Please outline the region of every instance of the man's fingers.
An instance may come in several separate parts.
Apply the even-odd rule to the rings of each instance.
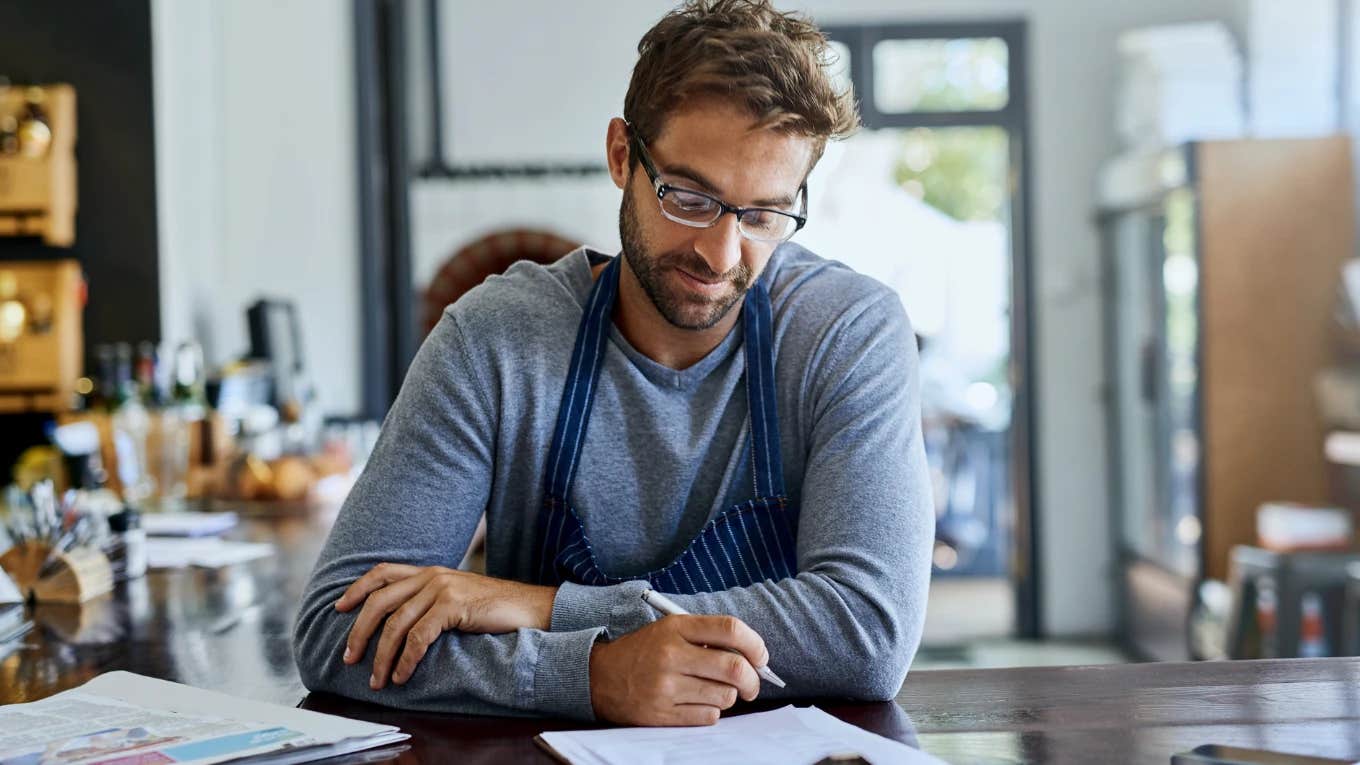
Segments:
[[[427,611],[423,617],[408,631],[403,652],[392,675],[393,683],[403,684],[410,678],[430,647],[444,631],[445,621],[436,606]]]
[[[344,656],[345,663],[352,664],[358,661],[363,657],[370,638],[384,618],[399,607],[423,587],[425,583],[425,577],[410,577],[384,587],[367,597],[357,616],[348,636]]]
[[[675,679],[672,700],[675,704],[692,704],[712,706],[721,709],[728,709],[738,700],[738,689],[732,685],[686,674]]]
[[[717,648],[707,648],[696,646],[690,646],[680,655],[684,673],[705,682],[714,682],[731,687],[744,699],[749,701],[756,698],[760,690],[760,679],[751,664],[743,655]]]
[[[365,600],[369,594],[393,582],[410,577],[423,570],[419,567],[405,564],[381,563],[372,568],[348,587],[335,604],[336,609],[344,613]]]
[[[685,615],[664,617],[675,621],[679,633],[686,641],[696,645],[738,650],[755,668],[768,664],[768,652],[761,637],[741,620],[731,616]]]
[[[676,726],[710,726],[716,724],[720,718],[721,711],[718,707],[702,704],[679,704],[672,708],[672,712],[662,724]]]
[[[434,594],[427,586],[414,595],[387,617],[382,628],[375,653],[370,685],[375,690],[381,689],[387,682],[391,674],[391,667],[408,639],[408,634],[414,625],[426,616],[435,600]]]

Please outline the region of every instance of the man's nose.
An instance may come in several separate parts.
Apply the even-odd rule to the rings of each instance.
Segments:
[[[701,230],[695,245],[695,250],[704,260],[712,272],[719,275],[727,274],[741,262],[741,257],[743,238],[740,232],[736,215],[724,213],[714,225],[706,229]]]

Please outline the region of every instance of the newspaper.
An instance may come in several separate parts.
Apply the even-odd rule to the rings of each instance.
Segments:
[[[231,761],[282,763],[305,762],[398,742],[409,738],[395,727],[371,724],[297,709],[259,703],[125,672],[104,673],[85,685],[36,702],[0,707],[0,765],[148,765],[152,763],[215,763]]]

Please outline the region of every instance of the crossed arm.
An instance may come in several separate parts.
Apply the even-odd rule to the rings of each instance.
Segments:
[[[813,391],[818,401],[801,497],[797,577],[673,599],[693,613],[729,616],[668,617],[658,621],[641,600],[642,581],[606,587],[542,587],[454,571],[446,551],[464,549],[486,500],[487,480],[448,482],[435,476],[492,474],[488,414],[472,396],[476,384],[439,359],[457,358],[458,351],[428,343],[415,362],[369,467],[342,511],[307,593],[294,637],[299,666],[307,686],[402,707],[495,714],[545,714],[651,724],[709,723],[740,695],[893,697],[917,647],[924,612],[933,516],[919,422],[914,343],[904,317],[866,311],[861,320],[884,324],[885,330],[825,358],[827,384]],[[788,682],[788,689],[761,688],[752,667],[767,663]],[[862,480],[866,469],[877,471],[873,481]],[[394,538],[416,546],[396,548]]]

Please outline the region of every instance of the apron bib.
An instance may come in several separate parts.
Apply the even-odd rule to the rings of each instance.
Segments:
[[[785,497],[775,396],[771,306],[767,289],[758,282],[748,290],[742,306],[754,492],[752,499],[728,509],[709,521],[676,559],[659,569],[632,576],[613,576],[601,569],[583,524],[569,500],[602,367],[618,287],[622,256],[614,257],[594,283],[577,335],[546,467],[544,497],[538,527],[539,566],[537,583],[555,585],[570,581],[581,585],[602,586],[643,579],[658,592],[681,594],[712,592],[796,575],[795,538],[796,518]]]

